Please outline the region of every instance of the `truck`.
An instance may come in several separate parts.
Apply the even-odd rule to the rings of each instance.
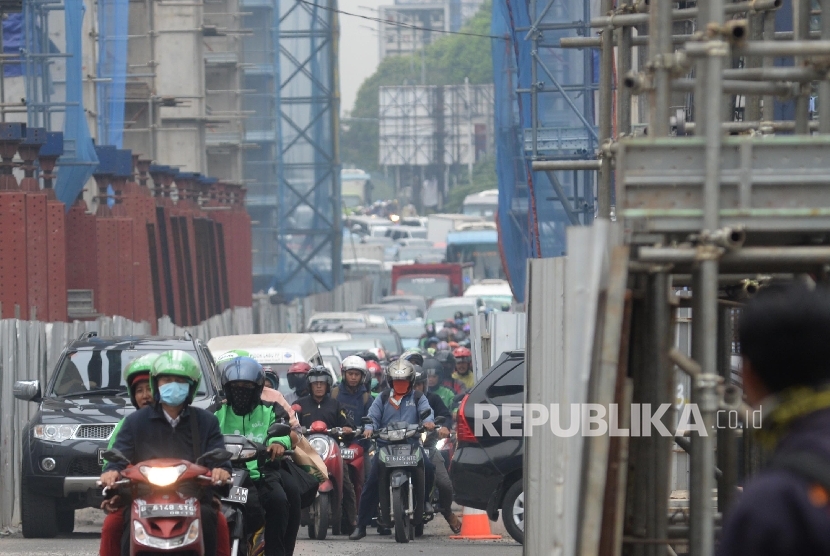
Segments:
[[[360,206],[365,206],[371,203],[371,192],[373,188],[370,174],[360,169],[348,168],[341,169],[341,200],[346,208],[352,208]]]
[[[427,217],[427,239],[436,244],[445,244],[449,233],[458,229],[461,225],[466,223],[483,222],[483,218],[479,216],[462,214],[441,213],[437,214],[432,214]]]
[[[447,263],[438,263],[436,264],[414,264],[392,265],[392,295],[412,295],[423,296],[429,303],[438,298],[461,296],[466,288],[472,281],[473,264]]]
[[[473,267],[472,273],[475,280],[494,279],[506,279],[506,274],[504,270],[498,243],[498,231],[493,229],[464,229],[448,233],[446,248],[446,262],[451,263],[470,263]]]

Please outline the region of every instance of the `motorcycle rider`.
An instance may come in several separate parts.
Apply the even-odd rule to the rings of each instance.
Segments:
[[[307,375],[307,378],[311,392],[308,396],[304,396],[294,403],[300,407],[297,413],[302,426],[308,428],[316,421],[322,421],[326,423],[327,428],[341,427],[345,436],[354,432],[354,423],[348,416],[347,411],[338,400],[331,397],[332,381],[331,375],[326,367],[321,365],[311,368]],[[345,460],[343,460],[343,507],[346,513],[347,520],[351,527],[355,527],[357,522],[356,515],[356,495]]]
[[[370,438],[375,429],[380,429],[395,421],[404,421],[411,424],[421,423],[419,416],[423,411],[429,411],[430,415],[425,419],[423,424],[426,430],[431,431],[435,428],[434,415],[425,396],[413,390],[415,371],[413,364],[403,357],[392,363],[386,371],[392,388],[386,390],[374,400],[368,415],[372,423],[365,426],[364,437]],[[366,536],[366,528],[370,523],[379,503],[379,450],[373,458],[370,472],[364,486],[359,506],[357,528],[349,538],[353,540],[358,540]],[[434,466],[428,458],[423,457],[425,482],[425,491],[430,491],[434,478]],[[415,515],[415,524],[420,523],[422,516]],[[379,524],[382,528],[388,528],[389,524]],[[411,439],[413,443],[419,439]]]
[[[385,388],[384,371],[380,364],[374,361],[367,361],[366,364],[369,377],[369,388],[373,399]]]
[[[451,408],[454,402],[455,394],[453,391],[441,385],[441,375],[443,370],[440,362],[434,357],[428,357],[424,359],[422,367],[426,374],[428,392],[438,396],[447,408]],[[431,403],[429,404],[435,409],[434,405]]]
[[[311,366],[305,362],[295,362],[288,368],[287,375],[288,385],[293,391],[284,397],[288,403],[292,405],[300,398],[309,395],[309,385],[307,380],[307,376]]]
[[[425,327],[425,332],[420,336],[418,346],[426,350],[426,343],[429,338],[436,336],[436,326],[434,320],[427,320]]]
[[[205,410],[190,406],[201,382],[202,373],[198,362],[188,353],[178,350],[173,350],[161,354],[155,361],[148,375],[155,405],[146,406],[126,417],[113,446],[132,463],[158,458],[175,458],[194,462],[200,455],[212,450],[224,450],[224,440],[216,416]],[[217,512],[213,504],[213,493],[211,489],[205,489],[201,497],[200,512],[205,556],[217,555]],[[121,477],[120,472],[127,467],[127,462],[108,462],[100,479],[101,485],[111,488]],[[210,470],[214,485],[222,485],[230,479],[231,465],[227,460]],[[125,508],[125,527],[122,536],[122,554],[130,555],[131,534],[130,507]],[[201,440],[196,446],[195,439]]]
[[[454,391],[458,394],[468,392],[475,384],[475,376],[472,370],[472,363],[471,351],[465,347],[458,347],[452,352],[456,362],[455,371],[452,376],[455,381]]]
[[[435,357],[441,364],[441,371],[439,374],[439,384],[444,387],[454,392],[455,384],[452,374],[455,372],[456,362],[451,350],[443,350],[436,353]]]
[[[360,423],[362,418],[366,415],[374,399],[365,386],[368,370],[366,361],[357,355],[345,357],[341,365],[342,382],[332,389],[331,397],[339,402],[344,409],[351,422],[355,424]]]
[[[265,440],[268,428],[277,421],[276,408],[283,415],[282,407],[263,404],[260,397],[266,379],[262,365],[250,357],[238,357],[224,364],[222,371],[221,382],[227,401],[216,413],[223,434],[242,434],[251,441],[267,444],[270,462],[282,456],[284,450],[292,448],[291,438],[287,436]],[[276,466],[261,465],[256,461],[247,462],[250,484],[243,485],[249,492],[245,515],[246,532],[251,535],[265,525],[265,556],[283,556],[291,553],[299,526],[299,489],[284,486]],[[297,515],[293,517],[291,509],[296,509]],[[297,500],[291,500],[292,494]]]
[[[434,449],[430,458],[435,467],[435,485],[438,489],[441,512],[453,532],[459,534],[461,527],[461,523],[458,517],[453,513],[451,508],[453,497],[452,486],[441,451]],[[426,371],[419,366],[415,366],[415,378],[414,389],[424,393],[436,417],[445,417],[445,423],[437,429],[437,436],[433,434],[428,435],[425,446],[434,447],[438,439],[444,439],[450,437],[450,429],[448,425],[452,423],[452,415],[440,396],[427,390],[427,384],[428,376]]]

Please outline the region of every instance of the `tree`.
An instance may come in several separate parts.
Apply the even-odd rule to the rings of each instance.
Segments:
[[[425,52],[404,56],[391,56],[381,61],[375,73],[364,81],[359,90],[348,127],[341,133],[341,158],[344,164],[354,165],[371,172],[378,169],[379,129],[379,87],[384,86],[412,85],[421,83],[421,56],[425,54],[425,85],[439,85],[462,84],[467,76],[472,84],[493,83],[491,49],[491,39],[466,35],[446,35],[425,48]],[[489,35],[492,6],[492,0],[486,0],[477,13],[462,29],[466,32]]]

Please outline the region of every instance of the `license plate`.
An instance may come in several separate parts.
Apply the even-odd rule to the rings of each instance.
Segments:
[[[195,506],[186,504],[146,504],[139,507],[139,518],[146,518],[175,517],[191,517],[196,515],[196,510]]]
[[[418,455],[392,455],[388,456],[386,462],[387,466],[412,466],[417,465],[418,459]]]
[[[342,450],[341,451],[341,455],[343,459],[351,460],[355,458],[355,452],[357,452],[353,449],[344,449]]]
[[[99,466],[104,464],[104,459],[103,455],[106,450],[103,448],[99,448],[97,451],[98,462]]]
[[[247,502],[248,494],[248,488],[240,487],[231,487],[230,492],[228,496],[221,499],[224,501],[235,502],[244,504]]]

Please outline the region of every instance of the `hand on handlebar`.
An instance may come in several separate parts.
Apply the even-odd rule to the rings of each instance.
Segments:
[[[215,485],[221,485],[227,482],[231,479],[230,473],[226,470],[222,468],[216,468],[211,471],[211,477]]]
[[[105,488],[110,488],[114,486],[117,481],[121,478],[120,471],[109,471],[102,474],[98,482]]]
[[[343,435],[344,434],[350,434],[354,432],[354,430],[350,427],[342,427],[341,431]]]
[[[365,429],[363,432],[363,437],[369,439],[367,438],[371,438],[373,434],[373,430],[371,429]]]
[[[446,427],[440,427],[438,430],[438,435],[439,439],[449,438],[450,433],[449,429]]]
[[[424,424],[423,422],[423,426],[426,430],[430,431],[434,430],[436,425],[435,424],[434,422],[425,422]]]
[[[274,443],[269,446],[267,450],[270,456],[270,460],[273,461],[278,457],[282,456],[285,451],[285,449],[283,445],[279,443]]]

